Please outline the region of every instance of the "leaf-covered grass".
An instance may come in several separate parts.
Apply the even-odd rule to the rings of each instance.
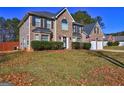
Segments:
[[[105,46],[104,49],[108,49],[119,50],[124,50],[124,46]]]
[[[5,55],[5,58],[7,58],[10,60],[4,60],[4,61],[0,63],[0,76],[6,80],[5,76],[6,78],[7,76],[7,80],[15,83],[16,81],[17,85],[63,85],[124,85],[124,72],[123,68],[121,68],[111,63],[105,59],[101,57],[98,56],[100,55],[96,52],[85,50],[73,50],[67,51],[69,50],[65,50],[63,51],[56,52],[52,51],[26,52],[21,52]],[[103,52],[105,54],[115,58],[119,60],[124,62],[124,58],[120,58],[124,56],[123,52],[122,54],[119,53]],[[23,82],[21,76],[23,76],[23,74],[27,73],[28,75],[24,77],[26,81],[27,79],[32,84],[28,84],[28,82],[24,83],[26,84],[22,84]],[[14,76],[16,80],[16,75],[18,75],[17,80],[13,82],[13,78]],[[18,84],[19,80],[21,83]],[[20,72],[21,74],[21,75],[19,74]]]

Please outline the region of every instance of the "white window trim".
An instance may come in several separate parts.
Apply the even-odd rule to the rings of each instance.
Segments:
[[[40,41],[40,34],[36,33],[34,35],[34,40],[36,40]],[[36,36],[37,34],[39,39],[36,39]]]
[[[42,34],[44,35],[41,35],[41,42],[42,40],[42,36],[48,36],[48,41],[50,41],[50,36],[46,34]],[[44,41],[44,40],[43,39],[43,41]]]
[[[64,19],[61,20],[61,27],[62,31],[68,31],[69,29],[69,25],[68,20],[64,18]],[[68,25],[67,29],[63,29],[63,26],[62,23],[63,25],[62,20],[64,20],[65,19],[67,22],[67,27]]]

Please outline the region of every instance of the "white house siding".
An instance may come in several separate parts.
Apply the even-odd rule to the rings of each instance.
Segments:
[[[124,46],[124,42],[121,42],[120,40],[119,45],[120,46]]]
[[[19,33],[20,35],[19,34],[20,38],[19,36],[20,41],[19,39],[20,43],[20,48],[23,49],[28,47],[28,44],[27,39],[29,42],[29,37],[28,39],[29,35],[29,18],[25,21],[27,22],[23,22],[25,23],[21,26],[19,31],[20,31]]]

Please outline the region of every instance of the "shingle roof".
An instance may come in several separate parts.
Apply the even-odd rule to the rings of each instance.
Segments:
[[[93,24],[84,25],[84,29],[83,27],[84,32],[88,34],[88,36],[94,27],[96,23],[91,23]]]
[[[42,28],[38,27],[34,29],[33,28],[32,32],[41,33],[50,33],[48,34],[52,33],[49,29],[45,28]]]
[[[37,11],[31,11],[33,12],[29,12],[29,14],[37,15],[38,16],[47,18],[54,19],[56,15],[56,14],[50,12],[44,11],[41,12]]]
[[[84,26],[83,25],[77,22],[73,22],[74,25]]]
[[[19,28],[23,23],[26,19],[27,19],[29,15],[33,15],[37,16],[51,19],[56,19],[54,18],[58,17],[56,16],[61,14],[68,8],[62,8],[59,12],[55,13],[53,13],[45,11],[40,11],[42,12],[36,11],[32,11],[27,13],[22,20],[18,26]],[[73,17],[72,19],[74,20]],[[71,15],[71,14],[70,13],[70,15]],[[60,13],[60,14],[59,14],[59,13]]]
[[[77,37],[81,37],[82,35],[79,33],[74,32],[73,35],[73,36]]]

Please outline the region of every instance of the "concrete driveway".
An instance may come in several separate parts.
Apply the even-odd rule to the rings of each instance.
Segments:
[[[116,50],[106,49],[102,49],[104,50],[99,50],[97,51],[102,51],[113,52],[124,52],[124,50]]]

